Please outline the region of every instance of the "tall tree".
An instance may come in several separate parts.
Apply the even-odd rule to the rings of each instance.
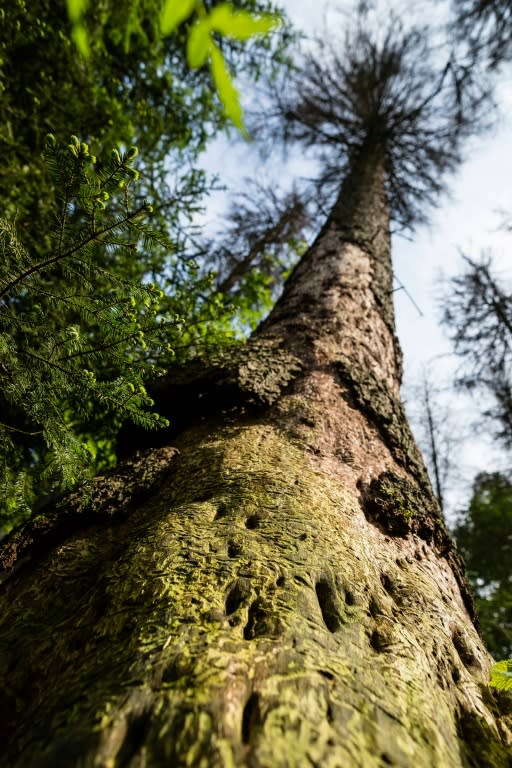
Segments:
[[[160,393],[180,415],[171,444],[130,459],[113,475],[95,480],[85,501],[77,494],[66,498],[2,545],[2,748],[5,765],[66,766],[510,766],[512,723],[486,687],[490,660],[474,625],[472,605],[461,564],[445,528],[399,401],[400,351],[394,334],[389,213],[411,222],[420,193],[416,186],[415,148],[425,164],[417,178],[422,195],[433,196],[439,185],[439,173],[455,165],[457,135],[440,81],[426,71],[417,36],[392,34],[376,45],[361,31],[350,50],[341,95],[351,110],[332,115],[348,155],[340,173],[338,196],[322,231],[289,278],[283,294],[268,318],[244,347],[209,364],[190,366],[173,382],[161,383]],[[325,124],[308,110],[308,130],[325,136]],[[338,78],[322,79],[334,91]]]

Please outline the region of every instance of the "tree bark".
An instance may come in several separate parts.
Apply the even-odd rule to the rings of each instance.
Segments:
[[[204,370],[192,365],[181,384],[165,383],[157,390],[162,408],[181,415],[180,428],[170,447],[151,449],[93,484],[86,499],[74,493],[2,545],[5,580],[2,587],[0,752],[3,766],[158,767],[171,766],[277,768],[484,766],[512,766],[512,706],[506,696],[493,694],[486,685],[491,661],[475,628],[473,607],[460,560],[448,535],[399,401],[400,351],[394,334],[391,264],[383,153],[371,144],[359,153],[324,229],[292,275],[276,308],[244,349],[225,354]]]

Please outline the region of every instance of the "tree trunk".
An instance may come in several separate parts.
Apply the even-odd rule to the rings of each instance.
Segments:
[[[202,371],[192,365],[183,383],[160,385],[160,409],[179,414],[181,429],[170,447],[149,450],[93,484],[85,501],[76,493],[5,542],[0,665],[3,674],[0,749],[4,766],[167,768],[173,766],[240,768],[431,766],[512,766],[512,705],[503,693],[500,699],[487,688],[490,659],[475,628],[473,608],[457,553],[448,535],[399,402],[400,354],[394,334],[390,249],[382,151],[367,145],[355,160],[327,224],[291,277],[276,308],[245,348],[223,356]]]

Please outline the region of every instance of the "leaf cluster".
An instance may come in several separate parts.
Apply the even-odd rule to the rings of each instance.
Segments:
[[[166,0],[163,5],[160,19],[162,35],[168,35],[173,32],[196,12],[198,17],[194,24],[189,28],[187,43],[187,62],[192,69],[202,68],[208,61],[214,84],[227,116],[242,133],[247,135],[243,124],[242,111],[237,91],[220,46],[216,41],[215,35],[240,41],[245,41],[257,35],[267,35],[279,23],[279,17],[268,13],[255,15],[247,11],[234,9],[231,4],[226,2],[216,5],[208,12],[203,3],[195,0]]]
[[[492,667],[490,684],[491,686],[501,690],[512,690],[512,659],[504,660],[497,663]]]
[[[86,29],[90,54],[86,61],[78,53],[72,37],[73,26],[68,17],[65,0],[9,0],[3,5],[0,29],[0,97],[3,105],[0,115],[0,208],[6,216],[16,215],[26,244],[38,249],[51,203],[52,185],[41,157],[46,133],[53,132],[61,142],[72,132],[105,153],[111,146],[136,144],[148,171],[139,187],[140,195],[171,205],[171,222],[164,211],[158,224],[167,235],[180,217],[185,219],[189,200],[182,201],[177,179],[185,181],[209,138],[228,123],[224,110],[212,89],[210,72],[204,67],[190,69],[187,60],[187,39],[192,20],[164,38],[160,28],[162,0],[129,0],[121,4],[108,0],[80,6],[77,14]],[[273,70],[283,58],[287,32],[284,25],[268,38],[260,35],[247,42],[223,36],[222,53],[228,68],[250,78]],[[237,0],[232,7],[262,19],[275,10],[267,0]],[[194,171],[196,192],[204,194],[209,188],[204,175]]]
[[[153,32],[160,43],[171,34],[176,33],[179,27],[192,18],[197,17],[192,25],[187,25],[186,55],[189,68],[199,69],[208,61],[213,81],[227,118],[245,135],[238,92],[235,86],[221,45],[216,42],[215,35],[241,42],[259,35],[266,35],[282,21],[282,17],[276,13],[262,12],[255,1],[248,4],[254,7],[255,13],[247,9],[238,9],[228,2],[221,3],[210,9],[202,0],[165,0],[160,9],[157,28],[153,23]],[[72,24],[71,35],[79,51],[85,59],[89,59],[91,54],[86,19],[86,14],[89,4],[88,0],[67,0],[68,15]],[[128,36],[125,40],[125,47],[129,48],[132,34],[143,32],[140,21],[140,10],[139,14],[135,14],[135,23],[127,25]]]
[[[0,374],[5,385],[0,401],[2,432],[0,451],[3,496],[2,519],[14,520],[35,498],[115,462],[115,435],[125,417],[150,427],[163,423],[152,416],[143,383],[161,367],[233,341],[237,335],[228,298],[217,290],[213,276],[194,261],[197,252],[193,219],[212,185],[194,163],[210,137],[228,121],[212,89],[210,73],[204,66],[191,70],[187,61],[187,41],[194,17],[165,38],[160,30],[162,1],[75,3],[69,19],[65,0],[9,0],[2,9],[0,32],[0,189],[2,270],[0,274],[2,360]],[[257,36],[249,42],[227,36],[217,39],[227,66],[253,78],[277,65],[284,53],[285,28],[271,39]],[[265,0],[234,0],[234,12],[263,18],[276,10]],[[88,47],[87,60],[77,53],[76,25]],[[135,142],[141,152],[137,168],[130,146]],[[209,2],[203,3],[206,15],[215,10]],[[79,136],[66,146],[70,131]]]

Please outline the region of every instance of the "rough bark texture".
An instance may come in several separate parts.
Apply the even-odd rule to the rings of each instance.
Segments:
[[[499,768],[512,765],[512,706],[504,695],[499,701],[487,686],[490,661],[474,626],[471,600],[457,554],[447,534],[399,401],[400,359],[393,329],[390,256],[382,168],[362,187],[349,177],[343,194],[353,194],[350,215],[339,205],[290,281],[273,313],[244,350],[225,355],[205,371],[192,366],[172,393],[169,408],[183,415],[171,448],[153,449],[108,478],[98,479],[83,502],[76,497],[44,515],[37,525],[51,534],[42,545],[37,531],[18,533],[1,551],[6,578],[2,587],[0,752],[3,766],[159,767],[181,766],[236,768],[432,766]],[[371,154],[358,173],[379,165]],[[371,243],[361,229],[360,221],[375,234]]]

